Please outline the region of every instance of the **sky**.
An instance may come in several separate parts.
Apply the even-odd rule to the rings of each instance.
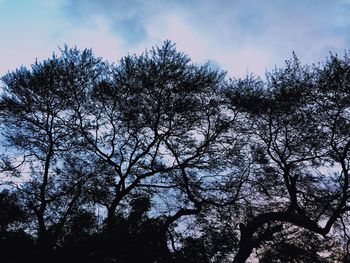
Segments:
[[[96,56],[102,57],[110,62],[116,62],[122,57],[128,54],[139,54],[155,45],[161,46],[165,39],[176,43],[177,49],[185,53],[195,62],[201,64],[209,61],[212,65],[228,72],[229,77],[242,77],[250,72],[261,75],[277,66],[283,66],[285,60],[291,58],[293,50],[302,63],[316,63],[324,60],[332,52],[341,55],[350,48],[350,0],[172,0],[4,0],[0,0],[0,76],[22,65],[27,66],[37,60],[42,60],[51,56],[53,52],[59,53],[59,48],[66,44],[72,47],[76,46],[81,49],[92,48]]]

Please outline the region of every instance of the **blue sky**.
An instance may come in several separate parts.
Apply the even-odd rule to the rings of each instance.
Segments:
[[[330,51],[343,55],[345,50],[350,49],[350,0],[203,0],[181,0],[175,1],[155,0],[5,0],[0,0],[0,75],[21,65],[29,65],[37,59],[41,60],[48,57],[65,44],[82,48],[92,48],[95,54],[113,63],[128,53],[139,53],[155,45],[161,45],[164,40],[169,39],[176,43],[178,50],[185,52],[196,62],[201,63],[209,61],[227,71],[230,76],[238,77],[250,72],[262,75],[276,65],[280,66],[295,52],[302,62],[309,63],[323,61]]]

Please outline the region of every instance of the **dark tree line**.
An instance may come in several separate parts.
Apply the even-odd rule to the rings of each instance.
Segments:
[[[349,225],[350,105],[350,60],[346,54],[342,59],[333,54],[322,64],[303,66],[295,56],[284,66],[266,74],[265,81],[251,74],[242,79],[229,79],[224,72],[194,63],[167,40],[162,47],[155,47],[139,56],[129,55],[112,65],[94,56],[92,51],[65,47],[59,55],[33,64],[30,69],[22,67],[2,77],[2,94],[0,100],[0,113],[3,148],[1,159],[0,226],[0,254],[4,262],[21,262],[32,260],[39,262],[244,262],[255,259],[261,262],[349,262]]]

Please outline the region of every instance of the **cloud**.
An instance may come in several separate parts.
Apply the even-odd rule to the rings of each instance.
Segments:
[[[151,4],[146,4],[146,1],[128,1],[122,0],[118,1],[104,0],[100,1],[84,0],[77,0],[75,1],[69,1],[64,7],[65,11],[69,14],[76,24],[84,24],[88,26],[90,23],[90,16],[104,16],[109,22],[111,31],[125,39],[130,44],[142,41],[145,36],[143,24],[144,19],[151,13]]]
[[[27,66],[34,62],[37,57],[40,60],[49,57],[56,48],[58,44],[52,41],[54,33],[57,29],[54,16],[51,10],[41,10],[36,7],[35,1],[31,2],[14,0],[12,1],[4,1],[0,9],[0,23],[5,26],[0,27],[1,43],[0,56],[1,60],[0,67],[0,75],[4,74],[8,70],[12,70],[22,65],[26,65]],[[41,21],[37,20],[37,17],[41,17]]]
[[[266,68],[270,68],[290,57],[294,49],[300,58],[310,62],[317,60],[322,60],[329,50],[341,53],[349,40],[344,37],[349,21],[349,1],[342,0],[329,2],[325,0],[321,0],[317,2],[300,0],[287,3],[281,0],[264,2],[256,0],[220,1],[205,0],[199,1],[194,0],[173,2],[157,0],[153,1],[127,0],[118,1],[106,0],[95,1],[89,0],[75,0],[68,3],[66,10],[77,24],[89,23],[90,16],[97,14],[109,21],[110,32],[124,41],[124,46],[128,46],[131,51],[139,51],[168,39],[172,40],[177,43],[178,49],[187,53],[195,60],[199,62],[213,60],[225,69],[235,74],[245,74],[247,69],[262,75]]]
[[[263,75],[266,69],[272,69],[275,64],[282,65],[295,51],[302,62],[317,62],[324,59],[330,51],[341,53],[350,46],[350,0],[320,0],[316,1],[306,0],[287,1],[281,0],[266,1],[254,0],[223,0],[219,1],[209,0],[183,0],[175,1],[155,0],[151,1],[135,0],[33,0],[32,9],[36,8],[35,17],[27,13],[16,10],[17,18],[10,17],[8,22],[10,29],[5,34],[11,38],[3,40],[2,47],[16,47],[15,54],[24,49],[23,41],[25,37],[27,56],[40,57],[51,52],[64,43],[77,46],[81,48],[92,47],[96,54],[113,61],[128,53],[140,53],[154,45],[159,45],[167,38],[176,43],[179,50],[188,54],[194,61],[201,63],[211,60],[232,75],[243,75],[249,71]],[[5,53],[7,63],[12,65],[13,60]],[[28,29],[12,26],[19,23]],[[40,19],[40,25],[32,22]],[[12,0],[22,5],[22,1]],[[11,1],[4,1],[4,6]],[[33,37],[29,38],[30,33]]]
[[[67,44],[70,46],[76,46],[80,48],[92,48],[94,53],[98,56],[108,60],[111,62],[115,62],[123,56],[126,55],[126,51],[124,47],[125,43],[123,39],[115,35],[111,34],[110,30],[110,26],[108,22],[103,17],[99,16],[93,16],[89,18],[91,24],[89,28],[81,27],[75,28],[75,29],[64,34],[63,39],[65,39],[63,44]]]
[[[29,66],[37,59],[40,61],[51,56],[53,52],[57,52],[59,47],[63,47],[65,43],[71,46],[76,46],[81,49],[88,48],[93,48],[95,54],[111,61],[115,61],[125,54],[126,50],[122,46],[124,42],[117,35],[110,31],[110,25],[108,20],[103,16],[89,15],[90,18],[89,27],[84,24],[72,25],[72,21],[62,19],[62,15],[56,11],[62,9],[68,2],[52,0],[50,1],[36,0],[24,6],[23,2],[14,0],[14,2],[5,2],[4,8],[0,10],[0,23],[6,21],[6,27],[0,27],[0,35],[2,35],[0,54],[1,61],[0,66],[0,75],[4,74],[9,70],[14,70],[22,65]]]

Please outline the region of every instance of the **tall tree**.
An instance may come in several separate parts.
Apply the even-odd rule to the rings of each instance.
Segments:
[[[338,91],[333,89],[347,90],[347,73],[348,59],[341,61],[333,57],[322,66],[309,67],[300,65],[299,61],[295,58],[287,63],[286,67],[275,71],[268,75],[267,83],[249,78],[238,82],[237,88],[230,95],[233,103],[240,106],[244,112],[249,113],[247,120],[247,135],[251,136],[252,152],[256,169],[251,178],[250,186],[255,192],[248,201],[245,206],[250,208],[245,220],[240,224],[240,242],[238,251],[233,262],[245,262],[252,252],[253,248],[257,248],[265,241],[271,239],[274,234],[281,231],[287,223],[326,237],[336,222],[343,217],[348,209],[349,192],[348,181],[348,135],[346,109],[347,94],[343,93],[339,99],[344,103],[338,103],[337,99],[333,100]],[[343,73],[339,68],[335,71],[335,65],[342,65]]]
[[[200,66],[191,63],[187,56],[177,51],[171,42],[165,42],[163,46],[154,48],[139,56],[128,56],[121,59],[120,63],[112,68],[111,77],[93,88],[90,94],[76,94],[72,118],[70,122],[72,131],[81,135],[82,143],[86,146],[83,150],[95,161],[96,169],[106,171],[99,173],[97,181],[106,183],[100,195],[93,198],[107,208],[107,224],[112,227],[117,207],[124,198],[136,189],[152,190],[157,189],[176,191],[180,196],[177,202],[177,211],[169,216],[166,225],[170,224],[181,216],[198,213],[201,207],[199,188],[203,190],[205,169],[214,168],[214,163],[209,161],[209,157],[218,147],[219,137],[228,129],[228,123],[234,118],[225,116],[218,105],[221,99],[220,94],[226,84],[223,73],[210,69],[208,65]],[[91,188],[92,196],[100,190]]]
[[[99,77],[103,70],[99,59],[94,58],[90,50],[80,51],[76,49],[69,49],[65,47],[60,57],[55,56],[42,62],[37,62],[29,69],[22,67],[3,76],[4,90],[0,100],[0,110],[1,128],[5,137],[8,150],[7,161],[13,159],[13,165],[9,167],[17,170],[17,174],[23,179],[18,187],[25,203],[35,215],[37,229],[39,252],[48,253],[53,247],[63,225],[76,202],[81,191],[82,183],[81,178],[84,172],[78,162],[71,162],[76,146],[73,139],[75,135],[66,127],[67,107],[71,102],[74,89],[92,85]]]

